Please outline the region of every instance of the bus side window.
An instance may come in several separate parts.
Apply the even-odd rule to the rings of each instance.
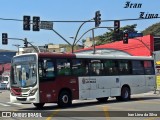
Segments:
[[[85,60],[77,59],[73,59],[72,62],[72,71],[73,75],[78,75],[82,76],[87,75],[88,71],[88,66],[86,61]]]
[[[70,61],[71,60],[65,59],[57,59],[56,63],[57,61],[57,74],[60,75],[71,75],[71,69],[70,64],[71,66]]]
[[[104,71],[103,62],[102,64],[101,60],[91,60],[91,62],[89,66],[90,66],[90,74],[93,75],[97,75],[95,76],[99,75],[97,76],[102,75],[103,75],[103,69]]]
[[[152,61],[144,61],[144,67],[146,76],[147,75],[153,75],[155,73],[154,70],[154,65]]]
[[[130,61],[128,60],[120,60],[119,63],[119,74],[122,75],[126,75],[131,74],[131,68]]]
[[[105,60],[104,63],[104,75],[117,75],[118,74],[117,61],[113,60]]]
[[[132,73],[135,75],[144,75],[144,66],[143,61],[137,60],[133,60],[132,63]]]
[[[46,71],[46,77],[52,77],[50,78],[55,77],[55,72],[53,71],[55,71],[53,62],[51,61],[47,61],[46,66],[47,64],[46,68],[45,73]]]
[[[55,77],[55,70],[53,61],[52,61],[48,59],[41,59],[39,62],[39,76],[42,80],[44,77],[46,79]]]

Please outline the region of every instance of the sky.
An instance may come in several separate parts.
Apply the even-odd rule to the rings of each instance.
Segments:
[[[160,0],[0,0],[0,18],[10,19],[14,19],[23,20],[23,16],[26,15],[30,16],[32,21],[33,16],[39,16],[41,21],[85,21],[93,19],[95,16],[95,12],[99,10],[101,14],[101,20],[110,20],[133,19],[137,19],[140,17],[140,13],[144,11],[144,14],[158,14],[158,17],[160,17],[160,9],[159,4],[160,6]],[[22,39],[27,38],[27,40],[36,46],[41,46],[49,43],[58,44],[65,44],[67,43],[63,40],[56,34],[51,30],[41,30],[37,32],[32,31],[32,24],[30,31],[23,31],[23,21],[4,20],[0,19],[0,38],[2,39],[1,33],[8,33],[8,38],[18,38]],[[82,23],[80,22],[53,22],[53,29],[57,31],[61,35],[69,42],[72,44],[74,39],[70,38],[75,36],[79,27]],[[127,25],[137,24],[136,30],[140,32],[153,24],[160,22],[160,18],[143,20],[129,21],[121,21],[120,26],[123,27]],[[25,45],[22,41],[8,39],[8,45],[2,45],[2,41],[0,44],[0,49],[11,50],[17,50],[17,48],[13,45],[18,44],[22,47]],[[78,38],[84,33],[88,30],[95,27],[95,22],[88,22],[83,25],[78,34]],[[133,4],[142,4],[140,8],[123,8],[126,6],[126,2],[129,2]],[[99,29],[101,28],[95,30],[95,36],[102,35],[109,30],[105,29]],[[113,21],[108,22],[102,22],[99,27],[113,27]],[[88,37],[92,37],[92,33],[88,32],[82,39],[86,39]],[[82,43],[77,43],[80,44]]]

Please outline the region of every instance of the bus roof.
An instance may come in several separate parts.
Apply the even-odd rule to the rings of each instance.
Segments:
[[[118,55],[114,56],[116,55],[109,55],[95,54],[72,54],[58,53],[39,53],[39,55],[38,53],[39,57],[43,57],[45,58],[45,57],[60,58],[83,58],[98,59],[107,59],[105,58],[112,59],[128,59],[143,60],[152,60],[154,59],[150,56],[132,56]]]

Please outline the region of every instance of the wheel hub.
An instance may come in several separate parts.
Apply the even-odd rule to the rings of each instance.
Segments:
[[[64,103],[68,103],[68,96],[66,95],[65,94],[62,98],[62,100]]]
[[[128,98],[128,92],[126,90],[124,96],[126,98]]]

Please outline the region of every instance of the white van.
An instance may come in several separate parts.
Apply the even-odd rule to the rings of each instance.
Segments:
[[[10,81],[9,83],[10,79],[10,73],[8,72],[4,72],[2,75],[2,81],[0,83],[0,88],[3,89],[9,89],[10,87]]]

